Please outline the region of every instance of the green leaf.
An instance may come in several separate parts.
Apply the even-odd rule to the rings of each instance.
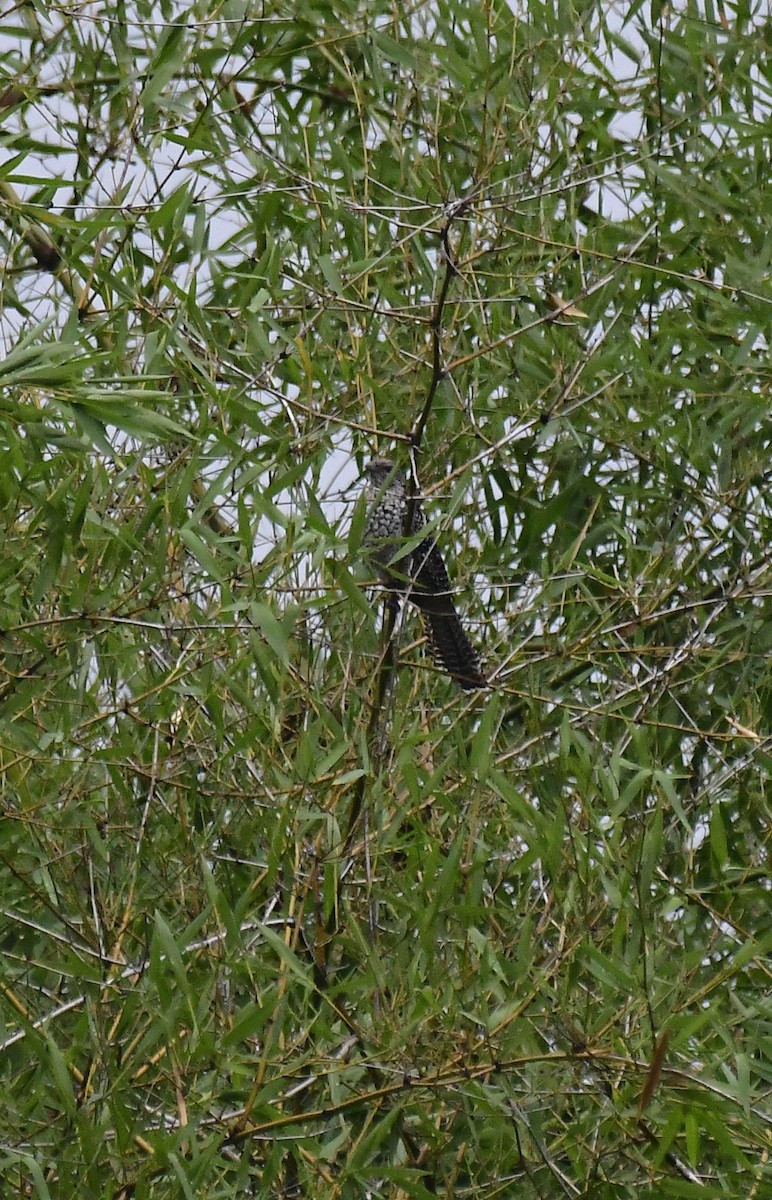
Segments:
[[[259,603],[252,603],[250,607],[250,616],[261,632],[267,643],[281,663],[285,666],[289,661],[289,647],[288,638],[283,626],[269,607]]]
[[[159,911],[154,914],[154,931],[153,936],[162,955],[172,968],[178,984],[183,992],[187,994],[189,986],[186,969],[177,942],[171,929]]]

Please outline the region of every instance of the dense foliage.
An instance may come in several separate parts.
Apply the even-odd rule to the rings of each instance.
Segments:
[[[772,717],[770,519],[770,26],[764,3],[580,3],[346,0],[175,5],[15,6],[4,15],[0,196],[0,493],[2,500],[0,731],[0,1074],[0,1174],[6,1196],[107,1197],[687,1197],[772,1195],[770,824]],[[465,696],[430,665],[415,612],[390,622],[357,552],[364,516],[355,481],[372,452],[414,461],[466,618],[494,679],[489,694]]]

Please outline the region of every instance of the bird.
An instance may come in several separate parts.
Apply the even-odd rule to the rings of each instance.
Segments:
[[[365,467],[365,492],[369,507],[362,538],[363,552],[373,563],[383,583],[396,599],[401,593],[419,609],[427,631],[429,643],[435,662],[466,691],[488,687],[479,654],[468,637],[455,606],[450,581],[442,555],[433,537],[428,536],[406,553],[403,548],[406,535],[419,533],[426,523],[420,497],[409,498],[403,475],[389,458],[374,458]],[[412,507],[410,531],[406,529],[409,507]]]

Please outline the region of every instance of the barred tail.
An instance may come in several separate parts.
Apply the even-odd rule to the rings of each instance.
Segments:
[[[470,641],[456,612],[438,612],[426,611],[426,607],[422,605],[430,643],[435,661],[465,690],[487,687],[487,681],[482,669],[480,657]]]

